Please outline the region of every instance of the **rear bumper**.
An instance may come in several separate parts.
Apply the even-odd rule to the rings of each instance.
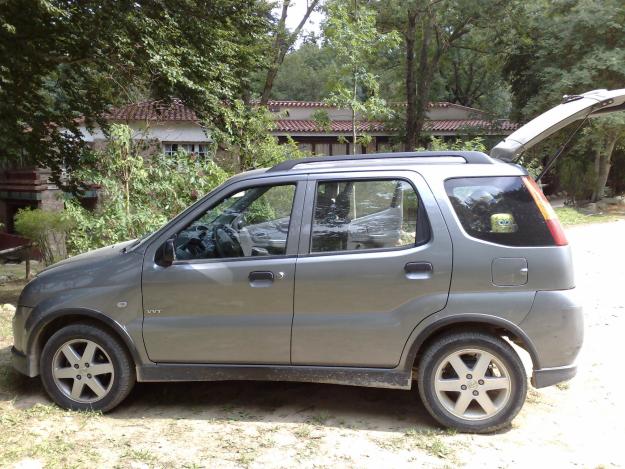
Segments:
[[[534,370],[531,382],[535,388],[541,388],[551,386],[558,383],[570,380],[577,374],[577,365],[569,365],[569,366],[538,369]]]
[[[576,299],[575,289],[568,290],[546,291],[537,291],[531,310],[519,326],[531,340],[535,350],[534,369],[532,384],[538,388],[549,386],[571,379],[576,375],[576,369],[575,360],[583,344],[584,328],[582,307]]]

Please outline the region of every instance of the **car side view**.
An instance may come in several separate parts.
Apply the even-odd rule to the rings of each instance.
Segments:
[[[508,425],[523,406],[527,390],[527,373],[515,345],[527,351],[532,367],[531,384],[539,388],[570,379],[576,374],[575,360],[583,341],[582,310],[575,296],[571,250],[555,214],[537,184],[522,167],[507,162],[569,122],[623,107],[625,91],[598,90],[571,99],[527,124],[494,148],[490,156],[476,152],[421,152],[317,157],[286,161],[270,168],[236,175],[149,236],[89,252],[58,263],[39,273],[22,291],[13,323],[14,333],[13,361],[16,369],[30,377],[40,376],[45,390],[59,406],[69,409],[110,411],[127,396],[135,382],[261,380],[316,382],[409,390],[416,383],[425,407],[440,424],[467,432],[490,432]]]

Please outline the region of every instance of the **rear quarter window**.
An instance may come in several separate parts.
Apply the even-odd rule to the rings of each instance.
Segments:
[[[555,243],[545,220],[530,193],[520,177],[508,176],[504,177],[477,177],[448,179],[445,184],[446,191],[454,210],[467,234],[475,238],[507,246],[553,246]]]

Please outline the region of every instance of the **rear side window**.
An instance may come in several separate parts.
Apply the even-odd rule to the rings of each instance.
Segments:
[[[397,179],[370,180],[335,180],[318,182],[316,192],[311,242],[311,253],[397,248],[412,246],[426,242],[429,232],[422,228],[426,222],[418,196],[412,185],[406,181]]]
[[[555,243],[546,221],[521,177],[473,177],[469,178],[456,178],[445,181],[446,192],[465,231],[472,237],[499,244],[511,246],[553,246]]]

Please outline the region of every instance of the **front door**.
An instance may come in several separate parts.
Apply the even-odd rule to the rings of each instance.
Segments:
[[[288,364],[290,360],[290,337],[293,308],[293,290],[301,204],[305,187],[303,181],[282,178],[264,178],[262,183],[235,183],[210,199],[205,206],[192,211],[161,237],[146,252],[143,272],[144,340],[149,358],[155,362],[200,363],[247,363]],[[166,268],[157,264],[158,247],[170,237],[174,237],[175,261]]]
[[[450,236],[432,193],[422,178],[414,172],[403,171],[346,173],[337,176],[311,175],[308,184],[296,276],[294,316],[292,338],[292,364],[297,365],[392,367],[397,365],[410,333],[422,319],[444,308],[448,297],[451,275],[452,248]]]

